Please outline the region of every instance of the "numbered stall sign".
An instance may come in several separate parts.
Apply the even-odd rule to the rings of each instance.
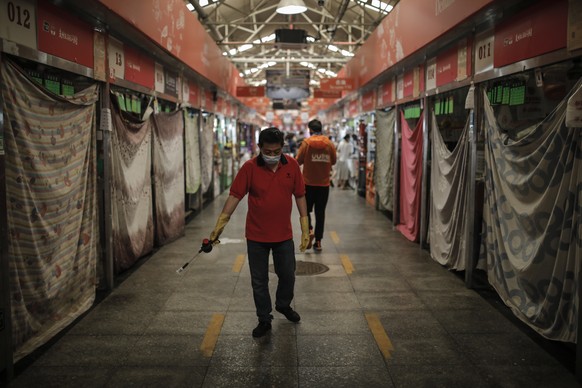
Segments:
[[[0,0],[0,37],[7,40],[32,48],[36,50],[37,45],[36,15],[34,2],[29,0]]]
[[[475,65],[475,75],[493,69],[494,63],[494,34],[493,29],[477,35],[476,40],[474,57]]]
[[[123,43],[109,36],[108,47],[109,71],[109,75],[111,80],[115,80],[117,78],[124,79],[125,75],[125,65],[124,50]]]

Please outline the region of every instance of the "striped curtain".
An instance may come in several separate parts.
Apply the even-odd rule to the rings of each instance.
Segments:
[[[96,208],[96,103],[100,90],[96,84],[70,97],[62,97],[49,92],[27,77],[22,70],[5,58],[0,65],[6,127],[6,181],[8,216],[10,276],[14,357],[17,361],[46,342],[92,306],[95,297],[98,232]]]

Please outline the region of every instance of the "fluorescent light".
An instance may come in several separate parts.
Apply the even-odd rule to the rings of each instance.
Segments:
[[[186,6],[188,10],[192,12],[194,10],[194,6],[190,3],[187,3]]]

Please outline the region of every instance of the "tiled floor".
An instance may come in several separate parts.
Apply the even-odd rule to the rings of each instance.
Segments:
[[[186,236],[160,249],[17,376],[11,387],[335,387],[577,387],[573,374],[537,343],[520,324],[516,324],[475,291],[466,289],[462,277],[448,271],[430,259],[429,254],[393,231],[391,221],[352,192],[332,190],[328,207],[323,253],[297,253],[297,259],[325,264],[330,270],[317,276],[297,276],[294,308],[302,315],[301,323],[293,324],[274,311],[273,331],[264,338],[254,339],[250,334],[256,322],[247,260],[239,273],[236,269],[237,258],[247,253],[244,238],[245,205],[241,204],[223,233],[224,242],[208,254],[201,254],[181,276],[175,271],[199,249],[201,240],[209,235],[226,196],[220,197],[187,225]],[[208,354],[201,349],[211,327],[219,328],[217,340]],[[293,210],[294,230],[299,233],[298,214]],[[273,295],[277,276],[271,275],[271,290]],[[353,273],[347,274],[346,263],[353,265]]]

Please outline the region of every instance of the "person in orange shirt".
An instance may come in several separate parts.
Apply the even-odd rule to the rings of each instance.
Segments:
[[[305,182],[307,207],[309,219],[310,239],[307,249],[313,248],[316,251],[322,251],[321,241],[323,237],[325,217],[325,211],[329,195],[330,177],[330,172],[332,167],[336,162],[336,150],[334,145],[327,136],[322,136],[322,123],[316,119],[309,122],[308,126],[311,136],[302,142],[297,154],[297,160],[299,165],[303,165],[303,177]],[[315,209],[315,231],[313,234],[313,228],[311,220],[311,212]],[[313,238],[315,238],[315,244],[313,244]]]

